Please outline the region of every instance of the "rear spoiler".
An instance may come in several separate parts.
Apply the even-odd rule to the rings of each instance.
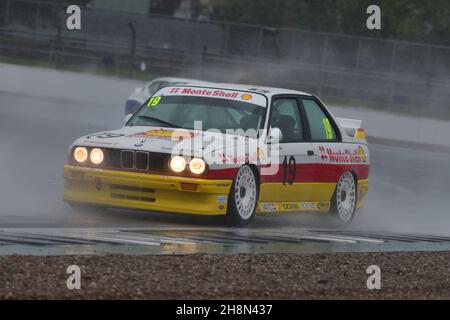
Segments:
[[[351,119],[341,118],[337,118],[337,120],[342,128],[344,129],[346,134],[350,137],[356,139],[362,140],[366,141],[366,136],[365,131],[362,127],[362,120]]]

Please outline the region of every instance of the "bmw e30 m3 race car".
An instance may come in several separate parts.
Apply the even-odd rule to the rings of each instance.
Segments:
[[[275,212],[330,212],[341,221],[350,222],[356,209],[362,207],[368,190],[368,181],[370,158],[364,131],[359,120],[335,118],[318,98],[307,93],[283,89],[211,84],[207,86],[170,86],[162,88],[151,97],[132,115],[126,116],[124,126],[118,130],[93,134],[77,139],[71,147],[68,164],[64,168],[65,183],[64,200],[73,204],[81,203],[94,205],[179,213],[226,216],[233,224],[244,225],[250,222],[256,213]]]

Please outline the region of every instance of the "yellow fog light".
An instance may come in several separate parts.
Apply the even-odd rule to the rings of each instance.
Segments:
[[[98,148],[95,148],[91,150],[90,155],[90,160],[93,164],[98,165],[102,163],[104,159],[104,154],[102,150]]]
[[[173,171],[179,173],[184,171],[186,166],[186,161],[183,157],[179,156],[176,156],[172,158],[170,162],[170,166]]]
[[[205,170],[206,166],[205,161],[199,158],[193,158],[190,162],[189,167],[191,172],[195,174],[202,174]]]
[[[82,147],[78,147],[74,149],[73,156],[76,161],[80,163],[82,163],[86,161],[88,157],[88,152],[86,148]]]

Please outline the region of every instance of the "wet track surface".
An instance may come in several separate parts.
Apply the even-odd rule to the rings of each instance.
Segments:
[[[258,216],[249,228],[231,229],[223,225],[221,219],[118,210],[110,210],[101,213],[75,212],[62,202],[62,166],[66,162],[69,144],[77,137],[89,133],[118,128],[121,123],[123,109],[120,100],[117,105],[86,103],[82,101],[61,100],[44,97],[26,96],[0,92],[0,254],[15,251],[33,253],[51,247],[60,253],[80,252],[180,253],[187,252],[294,252],[413,250],[447,250],[450,234],[450,153],[445,153],[370,144],[371,161],[370,190],[366,207],[355,219],[351,226],[341,228],[331,225],[325,215],[300,214],[270,215]]]
[[[138,229],[130,228],[122,229],[100,228],[53,228],[49,229],[37,228],[7,228],[0,231],[0,255],[20,254],[25,255],[94,255],[117,254],[161,254],[166,255],[187,254],[266,253],[315,253],[338,252],[379,252],[402,251],[450,251],[450,237],[426,235],[371,232],[361,232],[324,229],[319,230],[294,228],[274,229],[191,228],[154,228]]]

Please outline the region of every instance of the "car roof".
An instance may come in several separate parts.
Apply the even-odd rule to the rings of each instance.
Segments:
[[[151,83],[158,81],[168,82],[170,84],[168,86],[174,85],[181,86],[185,85],[189,86],[190,85],[199,86],[207,88],[217,88],[231,90],[237,90],[253,92],[257,92],[267,96],[271,96],[281,94],[286,94],[301,95],[312,96],[312,94],[301,91],[289,89],[273,87],[268,87],[264,86],[243,84],[214,82],[195,79],[184,78],[170,77],[162,77],[154,79]],[[184,82],[179,84],[176,82]]]
[[[200,81],[197,83],[190,83],[186,85],[172,85],[175,86],[179,86],[183,87],[186,86],[190,87],[191,86],[204,88],[217,89],[233,90],[246,91],[252,93],[259,93],[268,97],[270,97],[274,95],[285,94],[312,96],[312,94],[300,91],[288,89],[272,87],[268,87],[255,85],[237,84],[229,83],[224,83],[204,82]]]
[[[150,83],[152,83],[160,81],[171,83],[182,82],[189,83],[211,83],[207,81],[205,81],[194,79],[183,78],[171,77],[160,77],[162,78],[157,78],[152,80]]]

